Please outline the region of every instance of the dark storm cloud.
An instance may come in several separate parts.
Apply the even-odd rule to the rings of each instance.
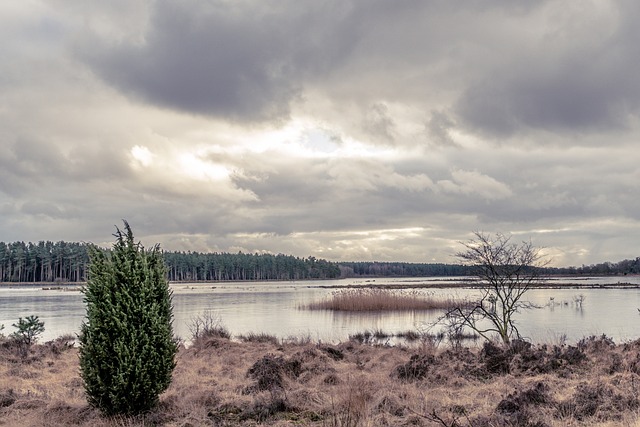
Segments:
[[[378,94],[404,92],[396,85],[402,83],[404,69],[427,67],[440,62],[449,50],[449,38],[456,33],[456,28],[466,26],[472,14],[496,9],[502,13],[518,15],[529,9],[534,2],[504,2],[473,3],[462,14],[446,2],[405,0],[396,2],[355,0],[319,2],[288,0],[274,4],[246,0],[233,2],[192,0],[180,2],[161,0],[150,3],[149,19],[140,37],[111,39],[90,30],[84,33],[76,49],[78,57],[85,61],[99,75],[122,91],[151,103],[188,112],[244,120],[263,120],[283,118],[289,114],[291,101],[304,96],[305,88],[326,83],[339,84],[336,79],[362,88],[361,77],[381,72],[387,74],[388,83],[367,88]],[[367,123],[379,126],[379,117],[370,117]],[[369,115],[380,115],[378,111],[369,111]],[[396,71],[399,81],[393,83]]]
[[[635,77],[616,73],[602,74],[594,70],[593,56],[581,64],[571,64],[548,75],[543,70],[531,70],[518,72],[514,75],[501,76],[470,87],[458,102],[457,109],[463,120],[473,128],[499,136],[510,135],[521,130],[572,131],[584,133],[595,130],[606,131],[627,126],[629,115],[636,115],[640,104],[640,86]],[[620,68],[632,66],[627,64]]]
[[[260,120],[286,117],[289,111],[289,102],[300,93],[300,86],[305,75],[319,72],[348,53],[351,40],[341,27],[350,19],[351,7],[334,1],[321,4],[286,1],[277,5],[250,1],[203,1],[195,0],[181,2],[161,1],[153,2],[150,21],[142,43],[137,41],[113,43],[109,40],[92,39],[90,43],[83,44],[79,53],[99,74],[125,92],[160,105],[199,114],[212,115],[234,119]]]
[[[178,3],[162,0],[150,3],[149,17],[140,37],[113,39],[89,30],[75,49],[78,54],[95,72],[124,93],[157,105],[187,112],[245,121],[284,119],[290,114],[292,100],[304,100],[307,90],[314,87],[338,95],[351,91],[349,102],[361,103],[363,128],[370,138],[393,139],[394,123],[383,101],[393,97],[416,108],[430,108],[424,104],[436,89],[428,80],[436,78],[441,88],[460,94],[449,105],[469,130],[503,137],[532,130],[559,131],[583,131],[624,127],[640,105],[640,86],[634,72],[639,64],[638,32],[634,19],[638,7],[633,2],[612,2],[613,18],[598,22],[575,25],[573,17],[557,2],[470,2],[461,7],[440,1],[348,1],[312,2],[287,0],[276,5],[246,0],[232,2],[191,0]],[[441,123],[430,124],[438,139],[443,137]],[[587,14],[589,7],[571,6],[579,13]]]
[[[564,25],[556,27],[532,41],[523,43],[521,52],[508,58],[503,58],[496,62],[501,67],[494,67],[488,75],[482,76],[467,87],[455,105],[456,112],[471,129],[495,136],[507,136],[532,130],[585,133],[619,130],[629,127],[632,116],[637,119],[640,105],[640,84],[635,71],[640,63],[640,50],[637,41],[640,36],[636,20],[639,10],[638,3],[619,1],[610,3],[615,9],[612,19],[590,25],[586,22],[576,26],[573,20],[559,21]]]

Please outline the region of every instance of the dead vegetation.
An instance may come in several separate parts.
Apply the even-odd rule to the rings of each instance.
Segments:
[[[578,426],[635,426],[640,420],[640,341],[616,345],[607,337],[590,337],[574,345],[535,345],[516,340],[507,348],[489,343],[477,348],[418,346],[414,348],[369,345],[354,341],[337,344],[285,341],[262,337],[233,340],[219,331],[204,334],[189,347],[180,349],[172,384],[161,397],[159,406],[150,413],[130,418],[106,418],[87,405],[79,374],[77,350],[65,339],[34,346],[26,359],[21,359],[15,349],[5,343],[0,344],[0,426],[254,426],[258,425],[277,426],[356,427],[361,426],[535,427]]]
[[[415,290],[409,291],[369,288],[360,288],[356,289],[345,289],[333,292],[329,298],[306,305],[304,308],[314,310],[355,311],[406,311],[429,310],[447,310],[457,307],[464,307],[476,304],[469,301],[452,298],[437,299]]]

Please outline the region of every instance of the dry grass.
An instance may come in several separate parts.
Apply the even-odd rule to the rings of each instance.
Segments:
[[[347,289],[334,292],[328,299],[306,305],[304,308],[315,310],[354,311],[407,311],[430,310],[446,310],[456,307],[469,305],[472,302],[452,298],[438,299],[427,296],[417,291],[403,291],[384,289],[360,289]]]
[[[256,426],[304,426],[327,427],[402,426],[496,427],[519,426],[537,427],[582,426],[636,426],[640,420],[640,341],[616,346],[604,337],[587,339],[575,346],[534,346],[518,343],[507,350],[491,345],[472,350],[468,348],[415,349],[365,345],[352,341],[334,345],[304,342],[296,343],[267,340],[237,342],[221,336],[209,335],[198,340],[190,347],[179,352],[172,384],[162,396],[159,407],[144,416],[129,418],[105,418],[86,404],[78,371],[77,349],[49,344],[35,346],[26,362],[16,358],[13,349],[0,345],[0,425],[7,426]]]
[[[271,343],[275,345],[279,344],[280,340],[276,336],[265,333],[250,333],[246,334],[242,334],[235,337],[241,341],[251,343],[251,342],[258,343]]]

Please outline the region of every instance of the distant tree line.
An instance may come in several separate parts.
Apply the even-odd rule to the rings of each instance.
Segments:
[[[164,257],[168,272],[168,280],[173,281],[214,281],[237,280],[294,280],[339,278],[341,273],[337,264],[313,257],[301,258],[288,255],[229,253],[170,252],[165,252]]]
[[[288,255],[228,253],[171,252],[164,251],[163,255],[167,269],[167,278],[171,281],[214,281],[237,280],[294,280],[339,278],[341,273],[338,264],[313,257],[301,258]],[[0,241],[0,282],[85,282],[89,261],[88,244],[43,241],[36,244],[20,242],[6,243]]]
[[[20,242],[6,243],[0,241],[0,282],[52,282],[61,280],[73,282],[84,281],[88,261],[87,246],[82,243],[75,243],[42,241],[36,244]]]
[[[450,276],[471,276],[475,274],[472,266],[452,264],[425,263],[382,262],[343,262],[339,264],[343,277],[422,277],[439,276],[443,277]],[[627,259],[615,263],[607,262],[576,267],[545,267],[537,268],[539,275],[563,275],[572,276],[640,274],[640,257],[633,259]]]
[[[343,277],[391,277],[395,276],[400,277],[419,277],[442,276],[465,276],[473,274],[470,267],[461,265],[434,263],[416,263],[394,262],[341,262],[340,265]]]
[[[588,265],[583,265],[579,267],[546,268],[544,272],[550,272],[550,274],[563,275],[617,275],[640,274],[640,257],[633,259],[626,259],[615,263],[611,262],[606,262]]]
[[[418,277],[441,276],[466,276],[474,274],[469,267],[455,264],[387,262],[332,262],[311,256],[304,258],[281,254],[210,253],[165,251],[163,255],[167,268],[167,278],[171,281],[280,280],[328,279],[344,277]],[[15,242],[11,243],[0,242],[0,282],[85,282],[89,262],[88,247],[87,243],[42,241],[38,243]],[[578,267],[545,268],[542,274],[555,275],[615,275],[640,274],[640,257],[630,260],[624,260],[616,263],[608,262]]]

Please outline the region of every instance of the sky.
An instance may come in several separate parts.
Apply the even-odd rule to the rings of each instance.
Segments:
[[[0,2],[0,241],[84,241],[110,246],[115,229],[125,218],[144,245],[159,243],[166,250],[280,253],[342,261],[456,262],[453,256],[475,231],[510,234],[515,241],[532,241],[557,266],[573,266],[640,257],[640,2],[629,0],[467,0],[180,0],[26,0]]]

